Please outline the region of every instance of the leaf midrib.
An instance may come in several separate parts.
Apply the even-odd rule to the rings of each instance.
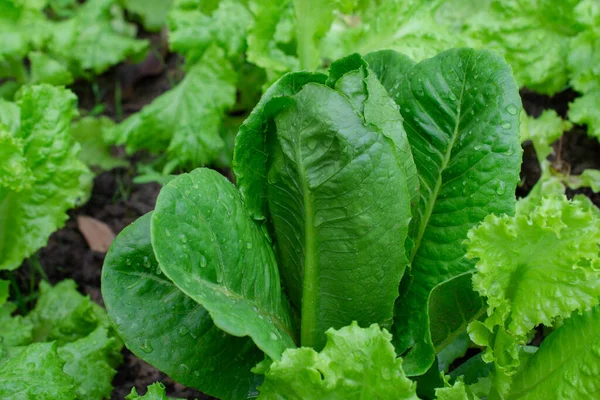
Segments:
[[[465,64],[463,80],[461,87],[461,92],[458,101],[458,106],[454,131],[449,145],[443,158],[435,186],[426,208],[424,216],[419,226],[419,230],[414,242],[416,242],[411,252],[409,261],[412,264],[417,253],[420,248],[421,241],[430,219],[438,196],[442,185],[442,174],[448,166],[453,149],[455,145],[456,141],[460,134],[459,129],[461,118],[461,113],[462,105],[466,83],[467,73],[472,56],[470,55]]]

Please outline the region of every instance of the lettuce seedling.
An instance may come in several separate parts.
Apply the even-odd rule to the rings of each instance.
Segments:
[[[344,336],[366,335],[390,342],[389,329],[397,353],[406,353],[405,361],[389,359],[390,385],[399,385],[406,398],[414,398],[414,387],[399,370],[401,364],[408,375],[422,374],[433,364],[435,355],[481,313],[481,303],[466,301],[456,306],[466,321],[456,325],[450,316],[430,324],[444,309],[438,305],[448,296],[470,296],[472,292],[444,282],[471,272],[476,262],[465,257],[467,232],[490,214],[513,213],[521,153],[518,136],[520,99],[510,68],[502,58],[488,51],[455,49],[418,63],[395,52],[385,51],[340,59],[332,64],[328,74],[301,72],[285,75],[268,89],[237,135],[234,158],[237,188],[217,172],[201,168],[175,178],[161,190],[155,210],[139,219],[119,235],[106,257],[101,287],[110,317],[130,350],[178,381],[218,397],[235,399],[255,395],[263,378],[251,371],[266,355],[267,359],[254,371],[265,374],[265,397],[280,389],[269,380],[285,379],[275,373],[287,363],[282,355],[300,346],[314,349],[286,356],[310,368],[308,357],[318,364],[340,345],[327,342]],[[353,376],[361,369],[351,364],[330,369]],[[372,393],[377,385],[393,390],[375,379],[362,393]],[[369,347],[354,339],[352,347],[370,354]],[[357,353],[354,362],[358,365],[371,358]],[[393,348],[388,343],[383,345],[382,361]],[[346,384],[328,373],[340,388],[347,392]],[[377,324],[369,334],[360,329]],[[314,393],[330,393],[317,385]]]

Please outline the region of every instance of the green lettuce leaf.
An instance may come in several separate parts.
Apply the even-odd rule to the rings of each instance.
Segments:
[[[248,337],[240,338],[229,335],[216,327],[206,309],[185,294],[163,274],[154,255],[150,239],[150,226],[151,214],[147,214],[122,231],[117,237],[106,258],[102,278],[102,292],[109,316],[129,349],[140,358],[150,363],[182,384],[200,389],[205,393],[225,399],[235,399],[244,398],[255,390],[257,383],[251,368],[265,356]],[[155,387],[148,392],[158,394],[160,387]]]
[[[488,299],[487,317],[484,322],[474,322],[468,327],[471,338],[476,344],[488,346],[483,360],[495,363],[498,381],[514,373],[520,364],[520,345],[527,343],[529,333],[534,327],[541,324],[551,326],[557,318],[568,318],[575,310],[585,311],[598,304],[600,293],[600,255],[597,248],[600,238],[600,214],[579,200],[568,201],[562,194],[544,198],[534,207],[518,208],[515,217],[488,215],[483,223],[469,232],[468,247],[468,256],[477,260],[477,273],[473,279],[474,288]],[[500,386],[501,392],[507,388]]]
[[[177,287],[207,310],[218,328],[234,336],[250,336],[259,348],[273,359],[278,359],[286,348],[295,347],[295,334],[292,326],[289,306],[282,290],[275,257],[266,237],[259,227],[246,213],[239,193],[235,187],[216,171],[205,169],[197,169],[192,172],[175,178],[161,190],[152,219],[152,246],[161,269]],[[191,217],[195,223],[189,223]]]
[[[88,117],[82,118],[72,123],[71,128],[72,137],[81,145],[81,151],[78,158],[89,167],[96,167],[103,171],[110,170],[114,168],[127,166],[128,164],[126,160],[116,158],[111,155],[110,146],[104,142],[104,132],[114,126],[114,122],[108,117],[101,116],[100,118]]]
[[[569,120],[577,124],[587,125],[587,132],[588,136],[597,138],[600,141],[600,107],[597,106],[600,104],[600,90],[584,94],[583,96],[576,99],[571,103],[569,105],[569,109],[568,116]]]
[[[566,320],[564,324],[544,339],[539,349],[527,363],[524,369],[514,376],[512,385],[509,393],[505,398],[509,400],[518,399],[542,399],[546,398],[579,399],[594,398],[600,390],[600,382],[597,378],[600,367],[600,307],[596,307],[581,314],[575,314]]]
[[[136,388],[132,388],[131,393],[125,397],[125,400],[183,400],[179,399],[171,398],[166,396],[166,389],[164,385],[160,382],[156,382],[155,384],[149,385],[146,394],[142,396],[138,394]]]
[[[22,155],[9,151],[8,157],[0,160],[3,166],[7,162],[15,163],[16,169],[24,168],[25,159],[28,171],[20,173],[27,182],[27,175],[31,174],[30,183],[22,188],[12,184],[0,186],[0,269],[14,269],[20,265],[23,260],[45,245],[50,234],[63,225],[68,217],[65,211],[81,203],[81,199],[88,197],[90,171],[76,158],[80,147],[73,142],[69,129],[70,121],[76,113],[76,96],[68,90],[45,85],[24,87],[17,105],[20,109],[20,125],[13,134],[12,145],[22,146]],[[17,171],[13,169],[8,178],[0,176],[0,182],[10,181]],[[5,140],[6,134],[0,132],[0,140]],[[7,157],[3,149],[2,156]]]
[[[88,335],[58,348],[58,354],[65,363],[63,370],[67,375],[73,377],[76,395],[81,399],[100,400],[110,397],[113,388],[111,382],[116,373],[116,367],[123,361],[120,352],[122,345],[119,340],[110,336],[107,329],[103,327],[99,327]]]
[[[126,10],[135,15],[139,16],[145,29],[152,32],[160,30],[163,25],[165,25],[168,12],[172,5],[173,0],[121,0],[121,3]]]
[[[36,343],[15,351],[9,358],[0,359],[0,398],[15,400],[27,400],[31,399],[42,400],[75,400],[77,397],[74,390],[73,379],[63,372],[64,361],[58,356],[56,342],[50,343]]]
[[[502,58],[490,52],[467,49],[457,49],[444,52],[435,57],[415,65],[405,76],[395,100],[399,104],[420,180],[420,201],[412,220],[411,237],[414,243],[410,256],[412,281],[397,302],[394,333],[395,347],[400,352],[412,347],[405,359],[405,370],[410,376],[424,373],[434,361],[434,349],[431,339],[427,302],[431,290],[440,283],[472,269],[475,263],[465,258],[466,248],[463,243],[469,229],[484,219],[490,213],[513,213],[515,202],[514,191],[519,178],[521,150],[518,134],[519,125],[520,99],[510,68]]]
[[[57,86],[73,84],[74,78],[70,71],[62,64],[48,55],[37,51],[29,53],[28,57],[30,62],[30,83],[35,84],[46,83]]]
[[[22,140],[14,137],[0,125],[0,159],[2,162],[0,165],[0,188],[17,192],[30,188],[33,180],[33,174],[24,155],[24,148]]]
[[[163,152],[166,147],[168,159],[177,166],[191,169],[211,163],[219,156],[219,152],[225,146],[220,134],[220,127],[226,110],[234,105],[236,93],[235,84],[237,77],[232,65],[225,59],[223,51],[214,45],[204,52],[201,60],[190,68],[183,79],[176,87],[160,96],[140,111],[105,133],[106,141],[120,145],[125,144],[129,153],[144,149],[154,153]]]
[[[546,110],[537,118],[529,117],[523,112],[521,113],[520,128],[520,134],[521,142],[531,140],[535,149],[538,159],[540,163],[548,157],[552,152],[552,143],[561,137],[564,132],[570,130],[572,126],[571,123],[560,118],[555,110]]]
[[[360,328],[355,321],[350,326],[335,330],[330,328],[327,332],[327,343],[320,353],[310,348],[288,349],[283,355],[281,360],[273,362],[265,373],[265,381],[259,388],[259,399],[287,399],[291,400],[310,399],[349,399],[382,398],[416,400],[416,384],[406,377],[402,369],[402,359],[397,357],[391,342],[391,334],[374,324],[367,328]]]
[[[569,188],[575,190],[584,187],[589,187],[595,193],[600,193],[600,170],[586,169],[579,175],[571,175],[566,178],[566,183]]]
[[[148,41],[135,39],[136,31],[135,26],[125,22],[122,10],[117,5],[115,0],[89,0],[77,8],[72,18],[55,23],[52,28],[52,37],[47,46],[50,53],[55,58],[69,66],[69,70],[76,76],[87,76],[91,74],[99,74],[105,71],[110,67],[130,57],[136,60],[141,60],[145,55],[148,45]]]
[[[446,387],[440,388],[436,388],[435,391],[436,399],[441,400],[478,400],[479,398],[471,392],[464,382],[460,381],[456,381],[451,387],[448,383]]]
[[[72,280],[64,280],[53,286],[44,281],[40,282],[39,289],[40,295],[34,309],[24,319],[33,325],[33,341],[39,342],[48,341],[57,341],[60,345],[77,340],[90,334],[99,325],[103,323],[102,317],[98,315],[98,306],[93,303],[88,296],[81,295],[76,289],[76,283]]]
[[[253,21],[253,16],[244,3],[237,0],[221,0],[216,9],[209,15],[202,10],[204,3],[197,1],[177,1],[169,16],[169,45],[172,50],[181,54],[186,58],[187,65],[192,65],[202,58],[203,54],[212,45],[216,45],[223,50],[225,57],[233,62],[239,63],[240,59],[246,48],[246,39],[249,28]]]
[[[7,64],[14,63],[20,63],[30,50],[39,48],[47,41],[51,34],[51,27],[39,6],[37,7],[29,2],[25,2],[16,0],[5,0],[0,5],[0,76],[2,76]]]

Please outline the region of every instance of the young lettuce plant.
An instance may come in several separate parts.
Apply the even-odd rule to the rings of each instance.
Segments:
[[[287,364],[302,367],[315,387],[311,398],[327,395],[342,398],[348,393],[396,393],[396,398],[416,398],[415,385],[403,375],[401,359],[395,359],[389,329],[398,352],[409,350],[404,367],[410,375],[423,374],[433,362],[436,353],[462,331],[445,320],[430,326],[437,308],[429,306],[452,290],[433,290],[443,282],[473,270],[475,262],[465,258],[467,231],[490,214],[513,213],[520,158],[518,131],[519,97],[509,66],[494,53],[457,48],[417,64],[405,56],[389,51],[347,57],[332,63],[328,74],[302,72],[287,74],[269,88],[237,134],[234,167],[238,188],[214,171],[201,168],[175,178],[161,190],[155,210],[139,219],[119,235],[107,256],[103,270],[102,291],[110,317],[131,351],[182,383],[221,398],[241,398],[256,395],[258,389],[262,398],[295,397],[276,383],[294,376],[276,376]],[[346,386],[368,368],[382,370],[354,388]],[[315,371],[333,357],[339,363],[318,379]],[[478,316],[473,309],[462,327]],[[350,349],[361,350],[344,360]]]

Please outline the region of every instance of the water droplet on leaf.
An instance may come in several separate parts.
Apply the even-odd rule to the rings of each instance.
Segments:
[[[512,115],[516,115],[518,111],[518,109],[515,105],[511,104],[510,104],[505,108],[508,113]]]

